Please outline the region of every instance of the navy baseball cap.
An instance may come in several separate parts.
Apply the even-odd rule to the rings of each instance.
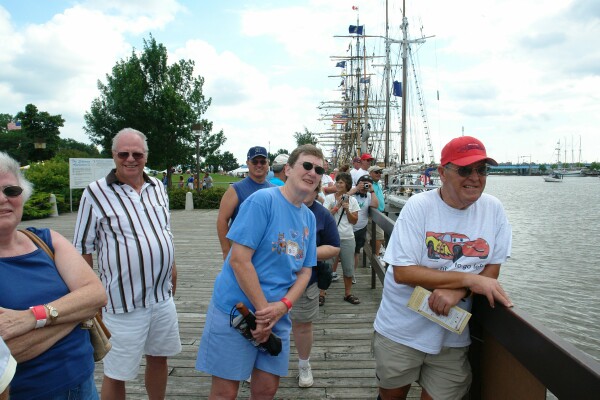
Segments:
[[[258,156],[262,156],[263,157],[268,158],[268,154],[266,148],[260,146],[257,146],[250,148],[247,154],[247,160],[250,160]]]

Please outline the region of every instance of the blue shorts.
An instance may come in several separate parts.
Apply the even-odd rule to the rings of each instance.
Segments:
[[[282,339],[282,350],[278,356],[272,356],[265,352],[261,351],[245,338],[237,330],[230,326],[230,314],[221,311],[215,307],[212,300],[207,311],[206,321],[198,351],[195,369],[223,379],[241,381],[249,378],[254,368],[279,376],[287,376],[289,364],[291,322],[288,315],[283,316],[271,330]]]

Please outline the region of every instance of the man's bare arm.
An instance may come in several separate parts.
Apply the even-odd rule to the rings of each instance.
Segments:
[[[237,194],[233,188],[229,187],[223,196],[220,205],[216,224],[217,228],[217,232],[223,255],[223,259],[225,259],[231,247],[231,244],[229,240],[226,236],[229,230],[229,222],[238,203],[238,199]]]

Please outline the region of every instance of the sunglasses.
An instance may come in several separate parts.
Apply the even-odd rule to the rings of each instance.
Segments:
[[[22,194],[23,190],[24,189],[19,186],[15,185],[11,185],[7,186],[3,186],[1,190],[3,194],[7,197],[11,197],[12,198],[17,197]]]
[[[130,155],[135,159],[133,160],[139,160],[143,158],[145,154],[140,152],[131,152],[133,153],[127,152],[117,152],[117,157],[120,159],[124,160],[128,159]]]
[[[263,158],[259,159],[254,158],[254,159],[251,160],[251,163],[254,165],[259,165],[257,164],[265,165],[267,164],[267,160]]]
[[[456,168],[452,168],[446,164],[445,168],[448,169],[452,170],[456,172],[462,177],[466,178],[470,176],[473,172],[473,170],[475,170],[479,176],[487,176],[489,173],[489,169],[487,165],[483,165],[475,168],[468,166],[464,166]]]
[[[324,167],[314,165],[310,162],[307,161],[302,163],[303,168],[307,171],[309,171],[313,169],[314,166],[315,173],[319,175],[323,175],[325,172]]]
[[[380,174],[383,172],[381,170],[377,170],[375,171],[371,171],[376,174]]]

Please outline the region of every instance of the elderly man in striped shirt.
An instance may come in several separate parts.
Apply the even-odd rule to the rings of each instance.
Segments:
[[[176,284],[176,270],[171,229],[168,198],[164,187],[158,179],[146,175],[143,170],[148,158],[147,137],[142,133],[129,127],[117,133],[113,140],[112,151],[116,168],[105,177],[89,184],[82,195],[75,228],[74,244],[89,264],[93,266],[92,253],[96,251],[100,277],[107,291],[109,302],[103,310],[103,318],[112,335],[112,349],[104,359],[104,377],[101,393],[102,399],[125,399],[125,381],[132,380],[137,376],[142,355],[146,355],[145,384],[149,399],[165,399],[168,367],[166,357],[177,355],[181,350],[176,310],[173,300]]]

